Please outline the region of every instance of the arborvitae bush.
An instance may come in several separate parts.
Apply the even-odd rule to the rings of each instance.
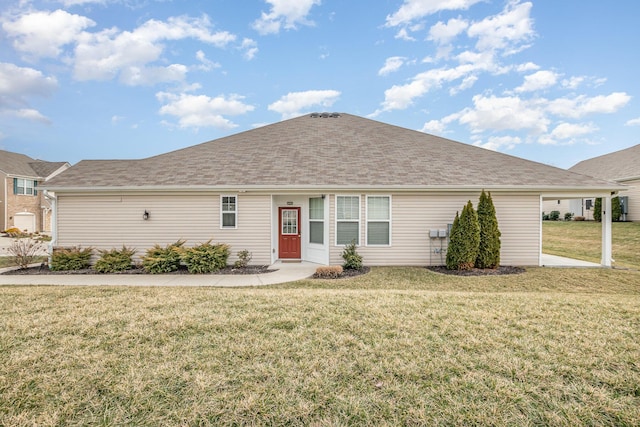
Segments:
[[[447,268],[453,270],[468,270],[473,268],[479,251],[480,235],[480,228],[477,215],[470,200],[463,209],[461,214],[456,213],[456,218],[452,227],[450,239],[447,251],[446,264]]]
[[[79,270],[89,268],[91,257],[93,253],[93,248],[87,248],[83,249],[79,247],[74,247],[72,248],[55,248],[52,255],[50,269],[56,271]]]
[[[213,244],[209,241],[192,248],[188,248],[183,251],[182,260],[186,265],[189,272],[192,273],[201,274],[214,272],[226,267],[228,258],[230,253],[230,246],[226,244]]]
[[[344,259],[343,268],[345,269],[358,270],[362,269],[363,265],[363,259],[361,255],[357,253],[356,244],[353,240],[349,245],[345,246],[345,248],[342,254],[342,258]]]
[[[611,199],[611,217],[613,222],[617,222],[620,221],[622,209],[621,210],[620,200],[617,196]],[[600,222],[602,221],[602,198],[596,198],[594,205],[593,216],[595,221]]]
[[[620,202],[619,196],[615,196],[617,197],[612,198],[612,221],[615,222],[619,222],[621,218],[622,212],[622,208]]]
[[[491,268],[496,268],[500,263],[500,251],[501,243],[500,239],[501,233],[498,227],[498,223],[495,208],[490,193],[487,193],[483,190],[480,196],[477,212],[478,221],[480,228],[479,252],[475,262],[475,266],[482,269]]]
[[[100,250],[99,249],[100,257],[96,262],[94,266],[95,270],[102,273],[111,273],[124,271],[132,268],[133,263],[132,259],[136,251],[135,249],[130,249],[123,245],[122,249]]]
[[[153,274],[169,273],[179,269],[183,250],[184,240],[180,240],[172,244],[162,247],[157,244],[148,250],[142,260],[142,265],[146,272]]]

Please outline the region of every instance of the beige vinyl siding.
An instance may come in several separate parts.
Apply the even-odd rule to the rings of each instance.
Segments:
[[[357,251],[363,256],[365,265],[438,265],[443,263],[444,257],[432,251],[440,248],[440,239],[430,240],[429,229],[446,229],[448,224],[452,223],[457,211],[461,211],[469,199],[477,208],[478,193],[449,194],[392,194],[391,247],[366,246],[366,229],[364,200],[366,195],[362,193],[361,204],[362,214],[360,236],[362,242]],[[538,265],[540,248],[540,196],[536,194],[523,195],[513,194],[492,195],[502,236],[501,264],[506,265]],[[334,236],[335,230],[335,195],[330,200],[331,247],[330,260],[331,264],[342,264],[342,246],[335,246]],[[442,243],[446,250],[446,238]]]
[[[80,246],[101,249],[119,248],[124,245],[138,249],[137,255],[142,256],[146,250],[156,244],[164,245],[183,239],[189,247],[208,241],[230,244],[232,255],[229,261],[234,262],[238,251],[246,249],[253,253],[252,264],[270,264],[270,196],[238,195],[238,229],[220,229],[220,195],[216,193],[194,194],[130,195],[126,194],[97,196],[58,194],[58,246]],[[141,217],[146,209],[150,214],[150,219],[146,221]]]
[[[621,197],[628,196],[629,205],[627,219],[627,221],[640,221],[640,179],[637,180],[621,182],[619,183],[629,186],[629,189],[625,191],[621,191],[618,195]]]

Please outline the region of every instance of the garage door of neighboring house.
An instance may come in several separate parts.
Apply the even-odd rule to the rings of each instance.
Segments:
[[[14,226],[22,231],[27,230],[27,232],[35,232],[36,226],[36,219],[35,214],[26,212],[24,213],[18,213],[14,215]]]

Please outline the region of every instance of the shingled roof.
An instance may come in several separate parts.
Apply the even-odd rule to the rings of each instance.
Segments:
[[[44,179],[68,163],[65,162],[50,162],[41,160],[37,160],[23,154],[0,150],[0,171],[8,175],[34,179]]]
[[[394,189],[458,189],[473,188],[500,189],[577,189],[606,190],[619,188],[615,183],[587,177],[557,168],[412,130],[348,114],[316,114],[302,116],[142,160],[109,160],[83,161],[52,179],[46,188],[74,190],[201,188],[240,189],[262,188],[278,190],[312,188],[324,189],[359,188]]]
[[[634,179],[640,179],[640,144],[632,147],[583,161],[570,168],[570,171],[608,180],[617,181],[622,181]]]

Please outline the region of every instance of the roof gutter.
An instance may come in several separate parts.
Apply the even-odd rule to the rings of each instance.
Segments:
[[[481,191],[508,192],[518,191],[533,192],[586,192],[623,191],[627,189],[626,185],[611,182],[609,185],[580,186],[555,186],[547,185],[543,186],[529,185],[458,185],[454,186],[448,185],[381,185],[300,185],[284,186],[262,185],[225,185],[219,186],[197,185],[187,187],[181,186],[116,186],[94,187],[89,186],[61,187],[43,185],[47,190],[59,192],[77,193],[82,192],[102,193],[109,192],[166,192],[170,191],[193,192],[211,191],[216,192],[265,192],[269,193],[311,191],[319,192],[336,191],[384,191],[405,192],[425,191],[456,192]]]

